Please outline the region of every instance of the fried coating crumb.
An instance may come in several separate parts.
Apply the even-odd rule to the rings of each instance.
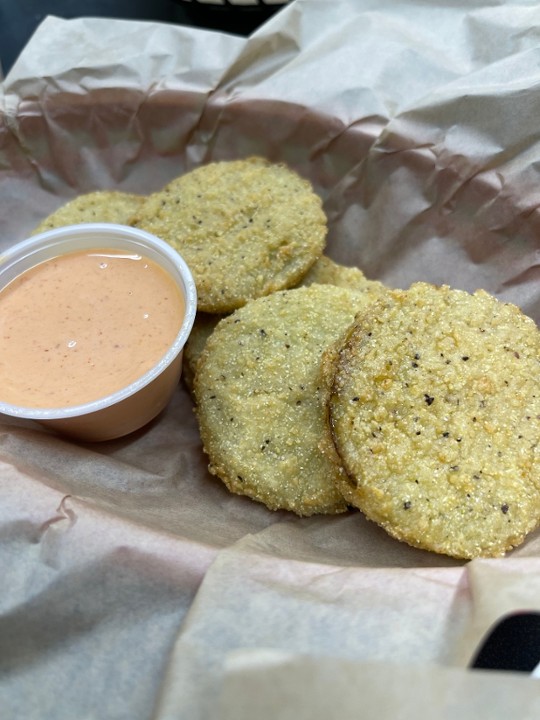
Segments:
[[[127,224],[132,216],[144,200],[144,196],[126,192],[102,190],[79,195],[63,205],[45,219],[30,233],[34,235],[48,230],[73,224],[101,222],[123,224]]]
[[[520,543],[540,522],[540,334],[534,322],[513,305],[503,303],[481,290],[473,294],[418,282],[406,291],[393,291],[376,303],[354,325],[340,352],[335,355],[334,380],[329,402],[329,415],[336,448],[348,475],[337,478],[345,498],[393,536],[414,546],[464,559],[480,556],[500,556]]]
[[[198,289],[198,310],[211,313],[227,313],[242,306],[248,301],[297,284],[322,253],[326,242],[327,223],[321,200],[309,182],[284,165],[271,163],[261,158],[254,157],[243,160],[210,163],[176,178],[160,191],[151,195],[134,216],[131,223],[162,238],[180,252],[192,271]]]
[[[337,263],[326,256],[321,256],[314,264],[300,283],[299,287],[308,286],[315,284],[327,284],[350,289],[367,294],[369,300],[374,299],[385,293],[388,288],[379,281],[368,280],[359,268],[345,266]],[[197,363],[208,338],[219,321],[225,315],[211,314],[202,312],[197,315],[192,331],[184,349],[183,364],[183,379],[188,389],[192,394],[193,382],[197,367]]]
[[[182,377],[186,386],[193,396],[194,377],[197,371],[197,366],[199,358],[203,351],[209,337],[220,320],[226,316],[222,315],[198,312],[195,319],[191,332],[184,348],[182,364]]]
[[[344,512],[348,507],[336,487],[335,476],[340,473],[324,452],[324,444],[332,442],[326,420],[326,401],[328,389],[321,373],[320,362],[323,351],[346,330],[358,312],[362,311],[371,303],[365,294],[327,285],[314,285],[310,287],[282,291],[251,302],[220,321],[208,339],[199,361],[194,386],[199,424],[205,450],[209,457],[209,471],[218,476],[232,492],[248,496],[273,510],[282,509],[304,516],[320,513]]]
[[[386,293],[387,287],[379,281],[367,279],[360,268],[352,266],[346,266],[336,262],[324,255],[315,262],[300,283],[300,286],[309,286],[316,283],[323,284],[328,284],[352,289],[358,292],[370,293],[374,298]]]

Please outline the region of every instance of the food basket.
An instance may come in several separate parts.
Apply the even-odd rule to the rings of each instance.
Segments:
[[[534,533],[509,557],[462,562],[400,544],[356,511],[333,517],[299,518],[232,495],[208,472],[189,393],[181,384],[166,411],[148,427],[124,439],[97,444],[73,443],[30,424],[3,417],[0,426],[0,514],[2,585],[0,688],[3,718],[190,718],[243,718],[255,706],[259,717],[327,717],[331,710],[345,719],[361,706],[364,717],[427,717],[441,717],[451,707],[467,718],[490,701],[490,718],[539,710],[534,681],[520,676],[493,677],[467,668],[487,630],[505,614],[539,607],[540,537]],[[481,287],[540,321],[537,99],[539,14],[533,3],[452,1],[434,3],[294,0],[248,37],[164,24],[83,18],[76,20],[45,19],[0,87],[0,249],[26,238],[41,219],[75,195],[101,188],[148,193],[203,163],[258,155],[287,164],[312,182],[328,217],[327,255],[397,289],[421,280],[471,291]]]

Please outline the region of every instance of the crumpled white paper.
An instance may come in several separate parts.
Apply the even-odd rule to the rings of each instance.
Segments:
[[[322,198],[329,220],[328,254],[394,286],[425,280],[472,290],[479,286],[517,304],[540,321],[540,233],[538,207],[538,107],[540,11],[536,3],[488,0],[335,0],[294,0],[248,39],[190,28],[118,20],[46,18],[0,87],[0,249],[24,238],[45,215],[79,192],[108,188],[147,193],[202,162],[259,154],[290,165],[310,179]],[[499,677],[463,671],[495,619],[522,606],[538,610],[540,538],[536,532],[508,558],[466,564],[401,545],[358,514],[300,519],[231,495],[207,471],[189,396],[181,385],[169,407],[152,425],[126,439],[96,445],[74,444],[27,424],[3,418],[0,424],[0,670],[1,709],[4,718],[187,718],[244,717],[248,700],[261,689],[257,717],[288,717],[287,709],[304,707],[306,717],[317,717],[319,695],[297,696],[308,680],[363,674],[372,698],[387,697],[379,718],[394,717],[400,693],[421,669],[425,687],[455,689],[460,683],[476,698],[493,688],[492,719],[506,708],[527,717],[533,679],[505,679],[511,695],[504,706]],[[359,695],[349,682],[328,686],[328,703],[339,700],[344,717]],[[440,707],[428,706],[425,717],[436,717]],[[513,688],[523,689],[521,706]],[[261,702],[271,690],[273,703]]]

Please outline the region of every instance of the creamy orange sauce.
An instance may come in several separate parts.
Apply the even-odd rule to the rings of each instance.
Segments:
[[[76,405],[95,400],[121,389],[147,372],[169,349],[180,329],[185,311],[184,299],[173,279],[156,263],[147,258],[106,249],[94,249],[67,254],[44,262],[19,275],[0,292],[0,401],[26,407],[51,408]]]

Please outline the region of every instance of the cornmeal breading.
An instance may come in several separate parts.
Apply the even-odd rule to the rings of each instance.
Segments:
[[[393,291],[375,304],[355,323],[334,364],[335,379],[329,402],[329,415],[336,448],[348,475],[337,478],[344,497],[398,539],[418,547],[457,557],[498,556],[521,543],[526,535],[538,526],[540,518],[540,334],[534,322],[513,305],[503,303],[481,290],[473,294],[418,282],[407,291]]]
[[[194,378],[197,371],[197,366],[198,360],[203,351],[206,344],[207,340],[220,320],[226,316],[222,315],[198,312],[191,332],[184,348],[182,367],[182,377],[190,393],[193,393]]]
[[[198,309],[209,313],[227,313],[242,306],[248,301],[297,284],[323,251],[326,242],[327,224],[321,201],[309,182],[284,165],[271,163],[261,158],[250,158],[245,160],[210,163],[178,177],[161,190],[150,196],[132,219],[132,224],[162,238],[180,252],[192,271],[198,289]]]
[[[336,486],[336,477],[341,471],[323,450],[332,443],[326,420],[327,389],[320,368],[322,352],[346,330],[358,312],[364,310],[370,302],[365,294],[327,285],[314,285],[310,287],[282,291],[251,302],[219,322],[207,341],[199,360],[194,386],[201,436],[210,461],[209,470],[220,478],[232,492],[249,496],[274,510],[285,509],[305,516],[317,513],[335,513],[345,511],[347,506]]]
[[[316,283],[321,284],[328,284],[352,289],[358,292],[363,292],[371,294],[374,298],[383,294],[387,289],[381,281],[369,280],[358,267],[342,265],[323,255],[315,262],[300,283],[300,286],[309,286]]]
[[[43,220],[33,231],[33,235],[52,229],[69,225],[83,223],[95,223],[99,222],[123,224],[128,224],[131,217],[141,204],[145,198],[141,195],[116,191],[96,191],[91,193],[81,194],[63,205]]]
[[[368,280],[359,268],[345,266],[338,263],[323,255],[314,264],[298,286],[309,286],[313,284],[328,284],[351,289],[366,294],[370,300],[375,298],[386,292],[387,288],[378,281]],[[184,349],[183,368],[183,377],[185,383],[191,393],[198,359],[204,348],[207,339],[223,315],[204,313],[198,313],[192,331]]]

